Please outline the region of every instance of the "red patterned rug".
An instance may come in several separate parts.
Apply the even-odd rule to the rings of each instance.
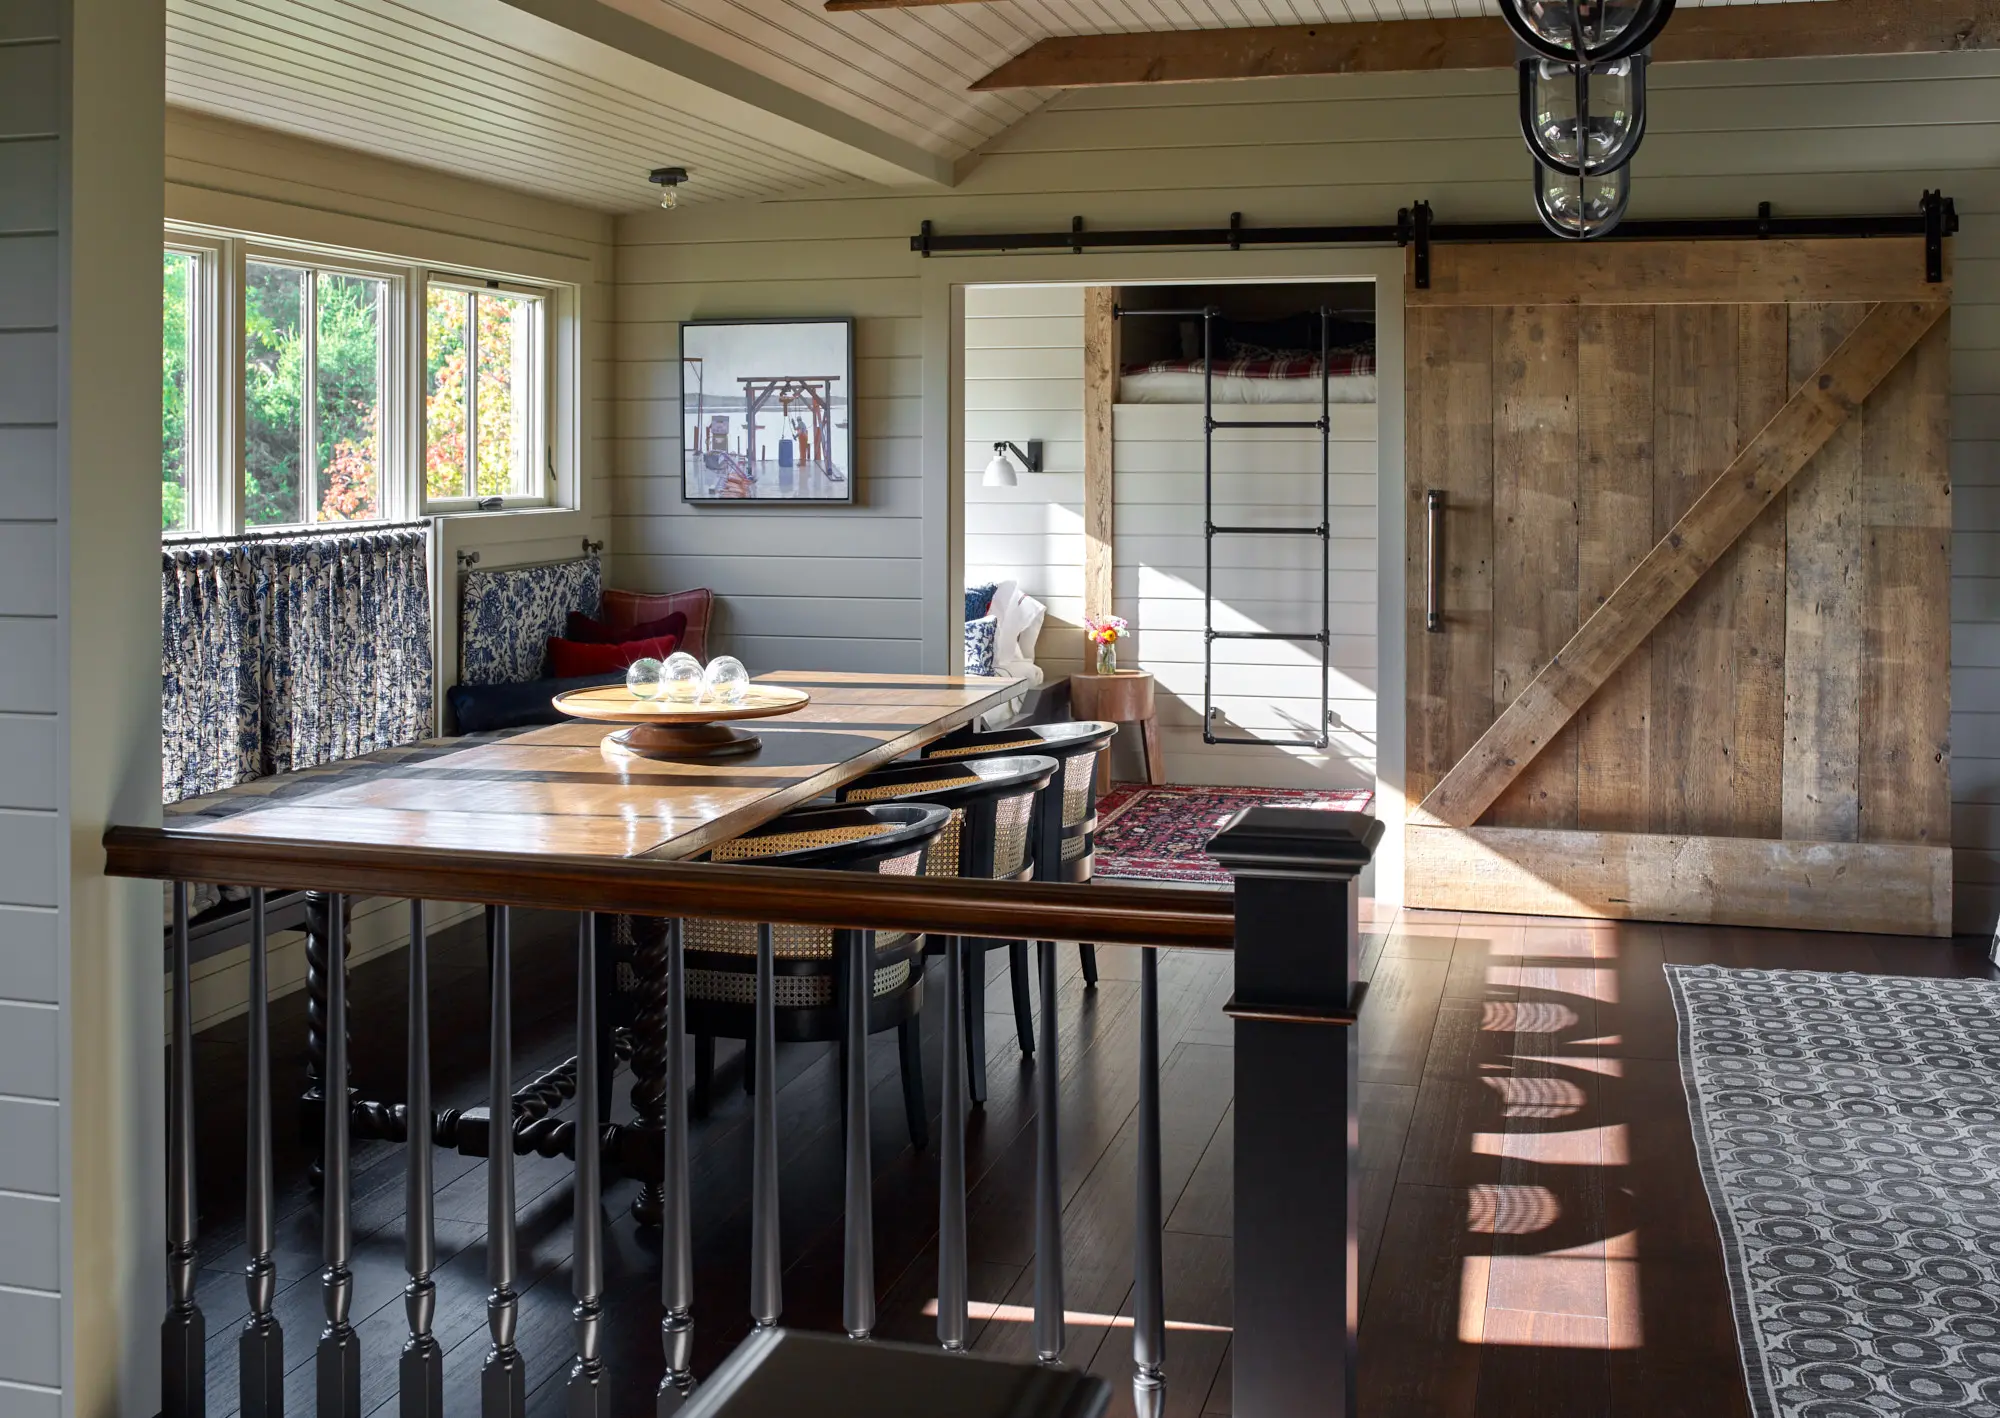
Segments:
[[[1208,841],[1223,821],[1241,808],[1258,805],[1297,807],[1334,811],[1366,811],[1372,802],[1372,791],[1321,791],[1187,785],[1125,785],[1116,786],[1100,799],[1094,870],[1095,877],[1177,881],[1226,885],[1230,877],[1206,852]]]

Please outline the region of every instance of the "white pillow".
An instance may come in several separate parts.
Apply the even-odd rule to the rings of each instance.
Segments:
[[[1046,606],[1010,582],[1000,590],[1009,593],[1007,601],[1001,601],[1001,591],[996,591],[994,611],[997,617],[994,662],[997,669],[1013,664],[1032,665],[1046,613]]]

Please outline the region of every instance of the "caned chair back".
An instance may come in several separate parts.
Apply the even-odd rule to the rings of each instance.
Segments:
[[[1056,759],[1061,774],[1040,797],[1034,830],[1037,880],[1087,881],[1091,878],[1096,824],[1096,769],[1099,754],[1107,752],[1118,726],[1104,721],[1079,721],[1028,726],[993,732],[963,730],[937,742],[925,751],[925,759],[967,763],[998,754],[1029,754]]]
[[[885,767],[843,788],[839,795],[841,802],[925,802],[949,809],[951,819],[926,856],[925,872],[930,875],[1025,880],[1033,871],[1031,840],[1035,799],[1061,771],[1058,761],[1047,756],[1023,755],[950,762],[923,762]]]
[[[889,803],[876,806],[817,807],[795,811],[712,850],[711,860],[906,875],[919,874],[926,854],[951,820],[948,808],[926,804]],[[750,922],[692,918],[682,923],[687,959],[687,989],[690,1002],[753,1005],[758,926]],[[780,924],[771,928],[777,967],[777,1003],[780,1010],[821,1009],[834,1004],[838,936],[855,934],[820,926]],[[882,933],[876,937],[875,996],[891,995],[910,983],[916,938],[903,933]]]

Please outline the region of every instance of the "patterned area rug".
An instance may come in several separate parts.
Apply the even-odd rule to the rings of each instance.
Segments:
[[[1699,1158],[1723,1242],[1752,1407],[1759,1418],[1980,1418],[2000,1416],[2000,985],[1981,981],[1668,966],[1681,1029],[1681,1062]]]
[[[1230,877],[1206,854],[1207,843],[1222,822],[1239,809],[1255,805],[1302,807],[1333,811],[1367,811],[1373,794],[1366,790],[1325,792],[1188,785],[1121,785],[1100,798],[1094,876],[1228,885]]]

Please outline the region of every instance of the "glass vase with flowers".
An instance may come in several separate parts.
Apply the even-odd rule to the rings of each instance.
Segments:
[[[1113,615],[1101,617],[1086,617],[1086,639],[1096,647],[1096,673],[1103,675],[1115,674],[1117,670],[1117,644],[1129,634],[1128,622],[1121,617]]]

